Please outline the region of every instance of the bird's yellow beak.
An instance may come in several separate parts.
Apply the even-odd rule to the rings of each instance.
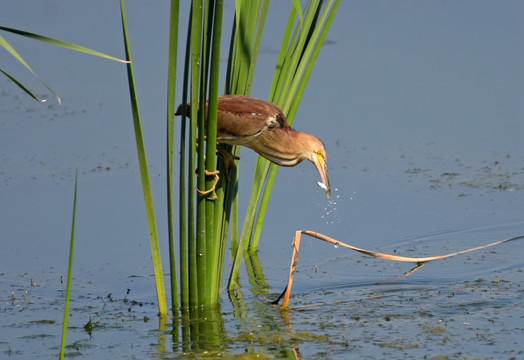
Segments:
[[[317,169],[320,175],[322,182],[317,182],[317,183],[325,192],[327,197],[329,198],[330,196],[330,187],[329,180],[327,172],[327,165],[324,153],[320,151],[313,155],[313,162]]]

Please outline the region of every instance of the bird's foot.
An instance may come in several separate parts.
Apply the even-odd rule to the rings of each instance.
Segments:
[[[219,172],[218,170],[210,171],[209,171],[205,169],[204,172],[205,176],[214,176],[214,182],[212,186],[209,190],[202,191],[197,188],[197,190],[199,194],[205,196],[203,195],[213,194],[207,199],[210,200],[216,200],[217,196],[215,192],[216,187],[219,180],[219,175],[218,177]]]
[[[231,171],[235,165],[235,160],[239,160],[240,158],[239,157],[232,154],[219,145],[217,147],[217,154],[222,160],[224,164],[225,171],[224,171],[226,179],[229,183],[230,178],[229,176]]]

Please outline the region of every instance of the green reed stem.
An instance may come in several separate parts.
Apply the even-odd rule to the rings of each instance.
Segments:
[[[199,101],[198,124],[198,177],[197,182],[199,190],[203,191],[207,189],[206,184],[207,184],[205,172],[206,168],[206,146],[209,141],[206,141],[206,133],[209,125],[206,116],[206,98],[207,92],[209,65],[209,49],[212,15],[212,7],[214,4],[209,0],[205,0],[203,7],[200,8],[201,16],[201,35],[198,39],[201,47],[198,66],[199,68]],[[207,266],[209,254],[208,253],[208,237],[214,234],[207,234],[206,207],[213,205],[207,203],[208,195],[199,194],[197,198],[197,260],[199,305],[208,305],[209,295],[207,292],[208,272]]]
[[[193,185],[189,187],[190,201],[189,216],[192,217],[195,210],[197,210],[196,223],[190,224],[190,227],[195,228],[197,226],[194,238],[190,239],[189,248],[189,257],[190,275],[189,279],[190,301],[190,306],[197,306],[199,303],[199,295],[204,294],[205,284],[200,283],[206,280],[199,278],[200,269],[205,270],[205,263],[198,259],[204,250],[205,246],[203,239],[205,235],[205,225],[202,221],[205,214],[204,210],[205,200],[202,196],[197,196],[197,202],[195,203],[192,193],[195,183],[194,177],[196,166],[195,156],[197,136],[197,124],[201,122],[199,116],[200,111],[203,107],[199,100],[199,86],[201,59],[202,13],[202,8],[203,4],[202,0],[194,0],[192,6],[191,27],[191,116],[190,155],[190,164],[188,175]],[[199,189],[204,189],[205,184],[203,159],[204,155],[204,134],[201,127],[198,140],[199,146],[198,183],[197,185]]]
[[[218,0],[214,6],[211,54],[208,115],[207,119],[206,168],[210,171],[215,169],[216,149],[217,123],[218,91],[220,63],[220,53],[222,22],[223,8],[223,0]],[[207,256],[207,287],[208,287],[206,299],[208,305],[216,303],[219,299],[221,273],[218,272],[219,266],[219,261],[221,257],[222,239],[219,233],[215,234],[215,211],[223,213],[223,208],[215,205],[223,205],[223,192],[221,192],[221,200],[216,203],[210,200],[206,206]],[[210,188],[213,184],[213,179],[209,179],[206,188]],[[225,177],[225,173],[220,173],[221,178]]]
[[[213,184],[214,176],[205,176],[201,175],[200,168],[212,172],[215,166],[215,152],[210,152],[212,147],[216,147],[216,115],[214,121],[210,118],[209,113],[213,109],[206,110],[206,101],[210,63],[210,46],[213,29],[213,15],[214,1],[210,0],[205,0],[204,4],[203,13],[200,66],[200,82],[199,86],[200,92],[199,132],[199,146],[202,146],[202,153],[199,147],[199,181],[199,190],[209,190]],[[210,278],[210,273],[214,270],[210,267],[211,255],[211,239],[214,231],[213,224],[213,219],[214,201],[208,201],[209,198],[214,196],[212,191],[209,195],[199,195],[198,205],[202,205],[197,208],[197,219],[198,233],[202,235],[199,243],[199,259],[203,265],[199,265],[199,294],[200,304],[208,306],[210,302],[209,284]],[[214,140],[209,136],[214,136]],[[201,180],[200,176],[204,176]],[[202,143],[200,140],[203,137]]]
[[[187,108],[189,76],[191,75],[191,21],[188,21],[184,65],[184,77],[182,89],[182,113],[180,127],[180,173],[179,196],[179,223],[180,229],[179,233],[180,259],[180,293],[181,305],[184,310],[188,309],[190,292],[189,289],[190,265],[190,244],[195,243],[194,210],[194,194],[193,190],[195,186],[194,179],[195,170],[194,161],[196,134],[192,133],[191,122],[189,129],[189,147],[187,167],[187,175],[186,172],[186,148]],[[189,12],[189,19],[192,18],[193,9],[191,8]],[[186,176],[188,180],[188,188],[191,190],[186,190]],[[186,213],[186,204],[188,204],[188,208]]]
[[[194,238],[194,226],[190,225],[194,223],[193,208],[192,206],[194,197],[193,191],[186,192],[186,176],[188,179],[189,189],[194,189],[194,154],[195,148],[193,140],[190,136],[188,167],[188,174],[186,174],[186,134],[187,120],[186,115],[187,93],[190,71],[191,20],[188,24],[184,66],[182,101],[183,110],[181,118],[180,133],[180,152],[179,157],[180,161],[179,194],[179,241],[180,263],[180,290],[181,306],[185,311],[189,306],[189,298],[190,294],[189,289],[189,265],[188,256],[189,246]],[[189,204],[190,211],[186,212],[186,197]],[[191,159],[193,159],[193,171],[191,171]],[[192,10],[190,10],[190,19],[191,15]]]
[[[176,79],[178,27],[179,7],[179,0],[171,0],[170,16],[169,39],[168,72],[167,97],[167,154],[166,158],[167,178],[167,211],[170,270],[171,297],[172,313],[177,313],[179,308],[177,275],[175,247],[174,228],[173,180],[174,134],[174,116],[176,103],[175,101]],[[180,180],[184,179],[181,175]]]

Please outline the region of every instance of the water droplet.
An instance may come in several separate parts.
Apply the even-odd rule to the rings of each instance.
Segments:
[[[337,241],[334,245],[335,248],[338,248],[340,245]]]

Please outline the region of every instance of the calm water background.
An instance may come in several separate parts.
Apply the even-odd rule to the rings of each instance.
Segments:
[[[416,1],[343,1],[308,86],[294,124],[295,128],[316,134],[326,143],[333,197],[329,202],[315,183],[319,177],[310,163],[279,170],[258,253],[272,298],[285,287],[292,236],[297,229],[311,229],[363,248],[409,256],[425,256],[452,252],[524,233],[524,41],[524,3],[509,1],[420,2]],[[154,288],[124,66],[11,35],[2,33],[43,79],[63,97],[62,107],[53,98],[45,105],[34,102],[4,78],[0,78],[0,358],[51,358],[58,352],[64,288],[60,278],[66,271],[75,167],[79,169],[80,179],[71,327],[69,334],[70,352],[82,358],[178,358],[187,350],[155,321],[143,322],[143,316],[155,319]],[[222,303],[223,330],[229,341],[215,349],[230,354],[253,353],[277,359],[296,349],[306,358],[396,358],[447,357],[524,358],[522,315],[524,248],[520,241],[426,265],[405,280],[394,280],[411,266],[369,258],[305,238],[290,306],[337,301],[341,303],[292,310],[287,317],[262,303],[243,272],[243,294],[247,312],[239,319],[225,293]],[[165,239],[164,158],[168,2],[126,2],[144,131],[161,237]],[[123,57],[118,1],[75,2],[5,0],[0,15],[0,24],[57,38]],[[251,95],[266,99],[290,3],[273,1],[270,8]],[[0,57],[3,68],[43,96],[46,90],[4,51]],[[241,152],[241,208],[245,208],[256,155],[246,149]],[[233,1],[226,1],[225,24],[232,23]],[[98,325],[90,335],[81,328],[90,319]],[[140,302],[141,306],[123,301],[129,288],[127,299]],[[184,19],[188,9],[185,3],[180,13]]]

